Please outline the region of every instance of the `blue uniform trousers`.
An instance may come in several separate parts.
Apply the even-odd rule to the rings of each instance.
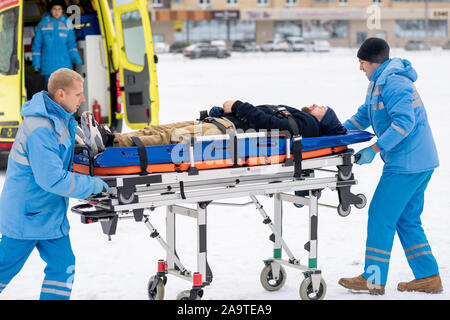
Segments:
[[[62,237],[57,239],[47,240],[22,240],[10,238],[3,235],[0,241],[0,294],[7,285],[22,268],[35,246],[39,252],[40,256],[47,264],[44,270],[45,276],[42,286],[40,297],[41,300],[68,300],[70,297],[75,270],[75,257],[72,250],[69,236]]]
[[[438,266],[422,227],[420,216],[423,210],[424,202],[424,193],[433,172],[432,170],[413,174],[399,174],[388,172],[383,172],[369,207],[366,248],[365,265],[363,277],[373,283],[386,285],[390,258],[394,237],[397,232],[410,267],[416,279],[422,278],[438,274]]]

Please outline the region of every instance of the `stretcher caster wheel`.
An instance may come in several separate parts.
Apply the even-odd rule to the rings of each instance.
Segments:
[[[186,290],[182,291],[178,294],[176,299],[179,300],[190,300],[191,294],[191,290]],[[195,300],[201,300],[201,298],[203,295],[203,290],[199,290],[196,295],[195,298]]]
[[[351,211],[351,207],[349,204],[347,208],[345,208],[341,205],[343,204],[339,204],[337,208],[337,211],[340,216],[345,217],[349,215]]]
[[[282,287],[283,287],[286,281],[287,275],[285,270],[281,265],[280,267],[280,271],[278,279],[274,279],[272,271],[272,266],[271,264],[267,264],[263,269],[260,276],[260,281],[264,289],[268,291],[274,291],[278,290]]]
[[[164,299],[165,289],[164,285],[165,285],[164,281],[160,278],[156,276],[152,276],[149,281],[148,286],[148,295],[150,300],[162,300]],[[158,278],[157,279],[157,280],[154,279]]]
[[[313,290],[311,276],[307,276],[302,282],[299,289],[300,298],[303,300],[322,300],[325,296],[327,288],[325,281],[321,278],[318,292],[314,292]]]
[[[361,209],[365,207],[367,203],[367,199],[364,194],[357,194],[356,196],[363,201],[359,204],[355,204],[355,207],[359,209]]]

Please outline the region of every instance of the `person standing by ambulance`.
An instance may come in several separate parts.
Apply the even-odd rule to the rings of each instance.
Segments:
[[[92,194],[96,194],[109,189],[108,185],[99,178],[75,173],[71,171],[73,158],[77,124],[73,115],[84,101],[83,90],[83,78],[73,70],[61,69],[51,74],[48,85],[50,92],[43,91],[36,93],[30,101],[25,102],[21,109],[21,114],[24,118],[20,126],[9,155],[6,177],[0,200],[0,232],[2,236],[0,240],[0,294],[21,269],[35,247],[47,265],[44,271],[45,275],[39,299],[65,300],[70,298],[75,270],[75,257],[72,251],[69,235],[69,222],[67,216],[69,197],[78,198],[86,198]]]
[[[389,59],[389,47],[386,41],[378,38],[369,38],[361,46],[357,54],[361,69],[370,81],[364,105],[360,106],[356,114],[343,124],[348,130],[364,130],[371,125],[378,139],[373,145],[355,153],[360,156],[356,163],[361,165],[371,163],[378,152],[384,162],[383,172],[369,207],[366,246],[365,265],[363,274],[353,278],[341,278],[338,283],[346,288],[357,291],[367,291],[371,294],[384,294],[387,280],[389,264],[394,237],[397,232],[410,267],[415,279],[409,282],[400,282],[396,288],[400,291],[418,291],[437,294],[443,290],[437,263],[423,229],[420,218],[424,205],[424,194],[435,168],[439,166],[438,154],[428,121],[425,107],[414,85],[418,75],[408,60],[397,58]]]
[[[73,64],[83,64],[79,55],[77,47],[75,34],[71,23],[68,18],[64,13],[66,3],[62,0],[53,0],[49,6],[49,12],[45,13],[37,27],[36,34],[32,46],[32,64],[36,72],[45,76],[46,84],[49,77],[52,72],[61,68],[73,69]]]

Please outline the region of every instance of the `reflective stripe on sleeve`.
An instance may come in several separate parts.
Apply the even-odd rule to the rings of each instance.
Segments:
[[[19,154],[13,147],[10,152],[10,156],[12,160],[23,165],[30,165],[28,158]]]
[[[75,174],[73,173],[71,173],[71,184],[68,191],[64,194],[61,196],[65,197],[67,196],[73,191],[74,187]]]
[[[41,117],[29,116],[24,119],[22,123],[22,126],[26,134],[29,135],[36,129],[42,127],[46,127],[51,129],[54,130],[54,128],[52,122],[47,118]]]
[[[364,130],[364,128],[352,117],[351,116],[350,121],[360,130]]]
[[[397,131],[401,134],[405,136],[405,137],[408,136],[408,133],[398,126],[393,123],[391,123],[391,126]]]

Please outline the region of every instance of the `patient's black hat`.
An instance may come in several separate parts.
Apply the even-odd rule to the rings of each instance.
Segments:
[[[376,38],[372,37],[365,40],[360,47],[357,53],[357,56],[359,59],[375,63],[382,63],[389,59],[389,53],[390,49],[388,43],[384,40],[380,38]]]
[[[320,135],[335,135],[344,134],[348,131],[347,130],[341,123],[336,114],[332,108],[328,107],[328,108],[321,120],[320,119],[319,125],[320,131]]]

